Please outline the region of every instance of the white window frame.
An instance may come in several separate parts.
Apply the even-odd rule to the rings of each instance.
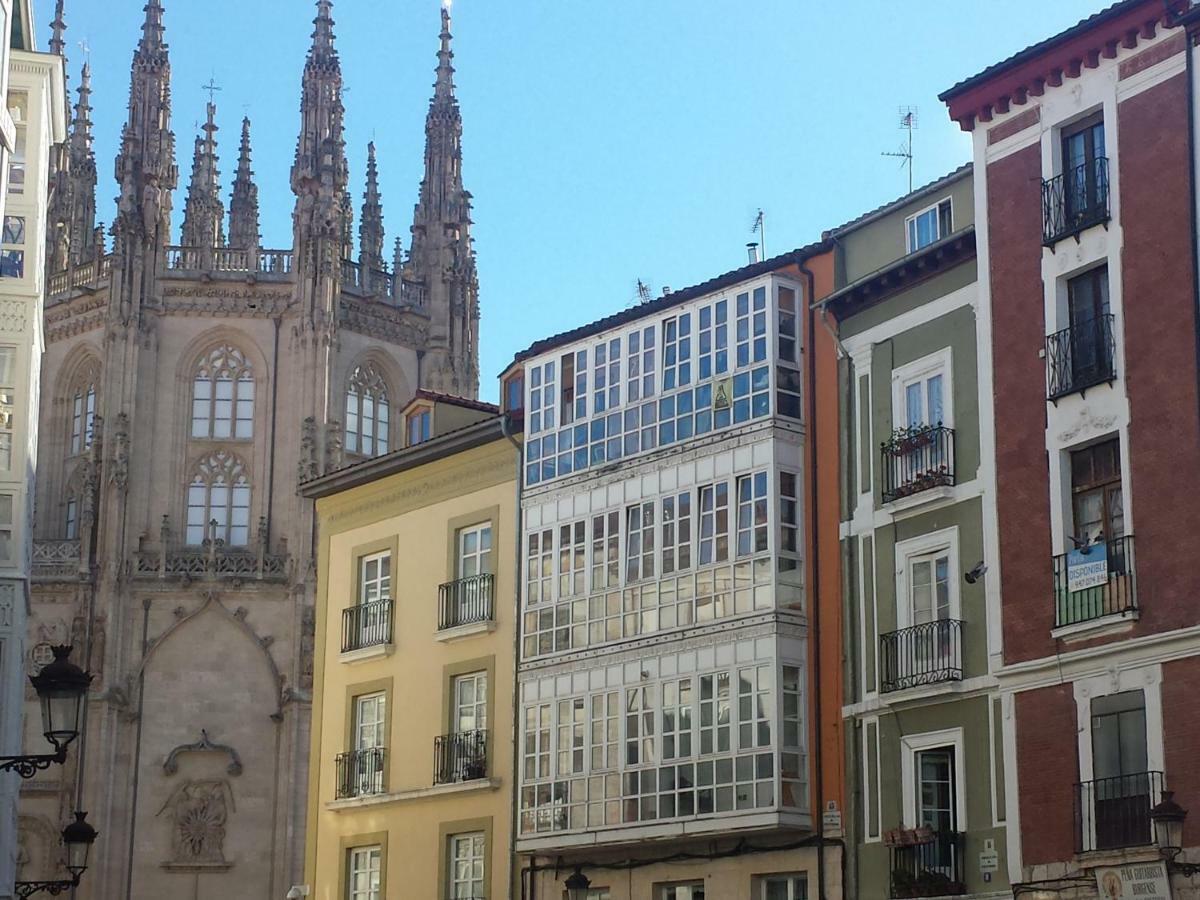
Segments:
[[[966,766],[964,730],[961,727],[901,737],[901,759],[903,812],[903,824],[907,827],[917,827],[918,800],[916,790],[917,767],[916,760],[919,752],[948,746],[954,748],[955,827],[958,832],[968,832],[966,793]]]
[[[488,727],[487,709],[488,701],[488,677],[486,669],[453,676],[451,680],[452,726],[454,733],[463,733],[477,731],[485,731]],[[460,702],[460,686],[470,683],[473,687],[473,701],[465,704]],[[465,729],[460,726],[464,711],[469,708],[474,724],[473,728]]]
[[[352,848],[348,851],[346,895],[349,900],[382,900],[382,886],[383,854],[381,845],[372,845]],[[368,876],[368,886],[364,891],[355,887],[356,875],[361,874]],[[374,886],[370,882],[372,873],[377,876]],[[361,869],[357,862],[361,859],[366,863]]]
[[[448,848],[448,875],[447,884],[449,896],[453,898],[460,897],[473,898],[485,895],[488,891],[487,841],[486,832],[476,831],[450,835]],[[461,860],[472,866],[472,871],[464,882],[457,875],[457,863]],[[467,849],[466,855],[460,858],[458,850],[461,845],[465,845]],[[478,839],[483,848],[476,854],[474,845]],[[479,877],[475,877],[473,868],[477,862],[480,868]],[[459,886],[465,886],[467,893],[459,893]],[[475,884],[479,885],[481,893],[474,893]]]
[[[359,557],[358,588],[358,601],[360,605],[386,599],[391,599],[391,583],[392,579],[390,550],[366,555]],[[379,563],[376,569],[377,575],[373,578],[368,578],[367,568],[370,563]],[[384,560],[388,563],[388,572],[385,577],[382,573]],[[375,590],[374,596],[369,596],[368,585],[374,586]]]
[[[783,881],[787,886],[787,900],[808,900],[808,892],[807,887],[808,877],[806,872],[792,872],[790,873],[778,873],[759,876],[758,881],[758,900],[768,900],[768,889],[772,882]],[[805,886],[803,896],[796,893],[795,886],[797,881],[802,881]]]
[[[405,417],[405,428],[406,446],[411,447],[424,443],[431,439],[433,435],[432,423],[433,413],[433,406],[417,406],[410,410]],[[414,439],[413,426],[419,426],[419,435]]]
[[[935,243],[954,232],[954,225],[955,213],[952,195],[948,195],[940,198],[932,204],[921,209],[906,218],[904,223],[905,233],[906,252],[910,254],[931,244],[925,244],[920,247],[914,246],[912,226],[918,219],[932,211],[938,228],[938,236],[930,243]],[[950,231],[945,234],[941,233],[941,223],[939,209],[943,203],[950,203]]]
[[[948,528],[895,543],[896,575],[896,608],[897,628],[907,628],[915,624],[913,620],[911,567],[913,562],[945,550],[949,558],[949,603],[951,619],[962,619],[961,592],[958,578],[959,566],[958,527]]]
[[[693,900],[694,894],[694,889],[698,888],[706,894],[706,886],[704,880],[693,880],[670,882],[656,887],[654,900]],[[681,889],[687,893],[680,893]]]
[[[485,574],[492,574],[492,556],[493,548],[492,524],[490,520],[457,530],[455,572],[457,580]],[[476,560],[476,570],[473,576],[464,573],[465,562],[470,559]],[[466,539],[471,535],[476,535],[476,550],[470,553],[465,549]],[[483,547],[485,533],[487,537],[487,547]]]
[[[388,699],[386,691],[377,691],[353,697],[353,733],[351,737],[354,750],[385,749],[387,745],[388,714],[387,709]],[[368,723],[362,718],[366,703],[378,701],[378,716]],[[374,729],[377,736],[382,731],[382,743],[364,743],[363,738],[366,728]]]
[[[1166,768],[1163,736],[1162,679],[1162,664],[1157,663],[1140,667],[1121,669],[1115,672],[1077,680],[1073,684],[1077,715],[1078,753],[1080,781],[1094,780],[1094,768],[1091,739],[1091,700],[1095,698],[1137,690],[1143,691],[1145,708],[1147,753],[1147,771],[1163,771],[1169,785],[1170,776]]]
[[[926,356],[895,368],[892,372],[892,416],[893,430],[907,426],[906,391],[907,387],[916,381],[924,381],[933,376],[939,374],[943,375],[943,413],[941,424],[949,428],[954,428],[953,391],[953,357],[951,348],[947,347]]]

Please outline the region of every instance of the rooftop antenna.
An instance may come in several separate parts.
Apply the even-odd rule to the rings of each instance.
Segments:
[[[900,106],[899,111],[899,127],[906,132],[906,143],[902,144],[899,150],[895,152],[882,152],[882,156],[902,159],[901,166],[908,168],[908,190],[910,194],[913,189],[913,132],[918,126],[918,110],[916,106]]]
[[[763,209],[759,208],[752,223],[751,233],[759,235],[759,245],[760,259],[767,259],[765,243],[765,215]]]
[[[639,277],[636,282],[636,304],[644,304],[649,303],[652,299],[651,289],[649,285],[641,279]]]

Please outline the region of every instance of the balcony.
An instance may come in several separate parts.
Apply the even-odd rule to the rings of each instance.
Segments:
[[[1109,206],[1109,171],[1107,158],[1099,157],[1072,168],[1053,178],[1042,183],[1043,226],[1043,245],[1052,248],[1059,241],[1078,234],[1090,227],[1107,222],[1110,217]]]
[[[385,599],[354,605],[343,610],[341,648],[343,653],[351,652],[374,646],[386,645],[392,643],[392,628],[393,606],[391,599]]]
[[[885,504],[915,495],[932,488],[955,485],[955,431],[939,424],[896,429],[890,440],[881,444],[883,481],[881,498]]]
[[[887,693],[912,687],[952,681],[961,681],[963,677],[961,637],[963,622],[955,619],[938,619],[930,622],[880,635],[880,692]]]
[[[32,549],[32,562],[31,577],[34,582],[78,581],[80,576],[81,562],[81,542],[77,539],[69,540],[35,540]]]
[[[1162,772],[1148,771],[1076,783],[1075,795],[1076,853],[1106,851],[1153,845],[1154,833],[1149,812],[1161,799],[1164,785]]]
[[[435,738],[434,755],[434,785],[444,785],[479,780],[487,777],[487,752],[486,747],[487,731],[477,730],[439,736]]]
[[[439,586],[439,606],[438,631],[444,631],[470,625],[486,623],[493,621],[493,604],[494,576],[490,574],[483,574],[460,579]]]
[[[1048,399],[1052,401],[1103,383],[1111,383],[1115,378],[1115,344],[1113,332],[1113,314],[1105,314],[1078,326],[1062,329],[1046,338],[1046,352],[1048,371]]]
[[[937,897],[966,894],[964,849],[965,845],[965,834],[958,832],[934,832],[926,828],[902,832],[913,842],[890,848],[890,878],[892,898],[908,898]]]
[[[381,747],[375,747],[341,753],[336,758],[336,774],[335,799],[340,800],[383,794],[386,789],[385,766],[386,749]]]
[[[1080,550],[1055,556],[1053,562],[1056,628],[1075,625],[1111,616],[1129,616],[1137,610],[1134,547],[1134,536],[1130,534],[1110,541],[1094,544]]]

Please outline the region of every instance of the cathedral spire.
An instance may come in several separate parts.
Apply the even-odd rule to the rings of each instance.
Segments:
[[[306,241],[320,237],[334,239],[338,244],[335,260],[350,256],[345,240],[351,214],[346,204],[348,176],[344,148],[344,117],[342,72],[334,40],[331,0],[318,0],[311,46],[308,53],[302,81],[301,126],[291,178],[293,191],[297,198],[294,215],[296,248],[304,247]]]
[[[230,201],[229,246],[244,250],[257,250],[260,244],[258,192],[251,163],[250,119],[243,118],[238,165]]]
[[[68,228],[70,262],[76,264],[90,260],[93,255],[96,212],[96,190],[98,174],[93,145],[93,129],[91,99],[91,64],[85,61],[82,67],[77,99],[68,140],[71,205]]]
[[[375,271],[384,269],[383,253],[385,236],[382,204],[378,186],[378,174],[375,144],[371,141],[368,145],[368,153],[366,182],[359,229],[359,260],[364,279],[369,279]]]
[[[163,21],[163,9],[160,0],[149,0],[144,8],[145,18],[142,28],[142,37],[140,41],[138,50],[138,54],[165,53],[168,48],[164,40],[165,29]]]
[[[50,52],[65,59],[65,41],[64,36],[67,26],[64,16],[64,0],[56,0],[55,11],[55,17],[51,23],[52,35],[49,45]]]
[[[414,214],[411,251],[409,257],[411,278],[425,285],[426,301],[431,319],[429,365],[423,368],[423,386],[466,397],[475,397],[478,390],[478,282],[471,234],[471,196],[462,183],[462,119],[455,92],[450,9],[443,5],[436,77],[426,123],[425,170]]]
[[[186,200],[181,240],[183,246],[210,249],[224,245],[223,223],[224,219],[224,210],[220,197],[220,182],[216,138],[218,127],[215,122],[216,106],[211,101],[207,105],[207,120],[202,129],[204,135],[196,138],[193,167]]]

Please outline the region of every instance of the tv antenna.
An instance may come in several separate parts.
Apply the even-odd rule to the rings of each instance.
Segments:
[[[751,233],[759,235],[760,259],[764,260],[767,258],[766,254],[765,239],[765,215],[763,209],[759,208],[757,211],[752,223]]]
[[[636,281],[636,297],[634,301],[635,305],[645,304],[651,302],[652,298],[652,294],[650,286],[639,277]]]
[[[886,157],[901,158],[901,167],[907,167],[908,173],[908,189],[910,194],[913,189],[913,132],[918,126],[918,110],[916,106],[900,106],[899,111],[899,127],[906,132],[906,141],[897,152],[882,152],[881,155]]]

